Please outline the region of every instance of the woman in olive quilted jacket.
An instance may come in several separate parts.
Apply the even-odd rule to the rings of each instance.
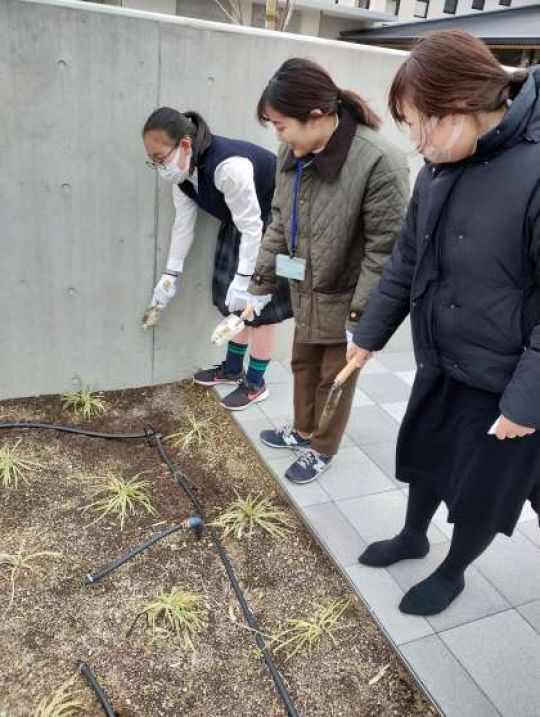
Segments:
[[[297,484],[310,482],[329,466],[339,447],[351,409],[356,380],[356,375],[347,382],[341,400],[329,425],[320,431],[319,419],[333,381],[345,364],[348,341],[373,289],[376,285],[404,218],[409,195],[408,167],[404,155],[379,134],[380,119],[358,94],[339,88],[324,69],[309,59],[290,59],[284,63],[270,80],[259,101],[258,116],[262,123],[271,123],[283,145],[279,151],[271,223],[264,235],[250,289],[256,295],[270,295],[275,289],[277,277],[288,277],[295,324],[292,363],[294,379],[294,421],[292,426],[262,432],[261,441],[276,449],[305,449],[286,472],[286,477]]]

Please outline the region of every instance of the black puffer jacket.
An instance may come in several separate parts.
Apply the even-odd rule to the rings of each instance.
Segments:
[[[370,350],[380,350],[410,311],[415,352],[419,370],[431,366],[440,367],[450,376],[468,385],[501,394],[501,413],[517,423],[540,428],[540,71],[540,67],[530,75],[499,126],[480,139],[475,155],[460,163],[435,166],[427,164],[419,174],[404,227],[392,255],[355,331],[355,344]]]

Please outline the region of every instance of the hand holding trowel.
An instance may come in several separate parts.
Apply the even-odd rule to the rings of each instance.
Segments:
[[[216,346],[221,346],[231,340],[242,331],[246,327],[245,320],[249,320],[253,318],[254,310],[252,306],[247,306],[242,312],[240,316],[234,314],[230,314],[218,324],[212,333],[211,338],[211,343]]]
[[[233,313],[230,314],[217,325],[212,334],[211,339],[213,345],[220,346],[231,340],[242,331],[246,326],[245,321],[252,321],[255,315],[259,316],[265,307],[272,299],[272,294],[258,295],[254,295],[250,294],[246,291],[248,303],[239,316]],[[226,304],[229,306],[234,309],[234,304]],[[243,300],[246,301],[246,296]]]
[[[145,312],[143,316],[142,325],[145,330],[151,327],[156,326],[159,320],[159,314],[162,309],[157,305],[153,306],[150,306]]]
[[[160,312],[167,306],[177,293],[177,287],[178,277],[175,272],[165,271],[154,289],[151,304],[145,312],[143,316],[142,324],[144,329],[156,326],[159,320]]]

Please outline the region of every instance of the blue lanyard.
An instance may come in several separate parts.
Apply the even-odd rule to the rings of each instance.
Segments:
[[[297,243],[297,230],[298,232],[297,214],[299,191],[302,172],[306,163],[302,160],[298,158],[296,165],[296,170],[293,195],[293,199],[291,223],[291,240],[292,256],[294,257],[296,253]]]

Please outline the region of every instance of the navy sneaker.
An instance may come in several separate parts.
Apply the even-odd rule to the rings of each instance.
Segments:
[[[231,374],[226,371],[226,363],[225,361],[220,364],[216,365],[209,369],[200,370],[195,373],[193,379],[195,383],[204,386],[211,386],[227,384],[232,385],[238,384],[242,377],[242,373],[235,375]]]
[[[286,478],[295,483],[299,484],[310,483],[329,467],[333,457],[318,452],[317,450],[309,449],[304,451],[288,469],[285,474]]]
[[[246,409],[251,405],[266,399],[270,394],[264,381],[258,386],[249,382],[243,378],[239,383],[237,389],[227,396],[221,401],[220,405],[225,408],[232,411],[238,411]]]
[[[291,425],[286,425],[281,428],[273,430],[265,430],[260,433],[260,438],[263,443],[273,448],[282,449],[299,449],[308,448],[311,444],[311,439],[302,437],[298,432],[293,429]]]

